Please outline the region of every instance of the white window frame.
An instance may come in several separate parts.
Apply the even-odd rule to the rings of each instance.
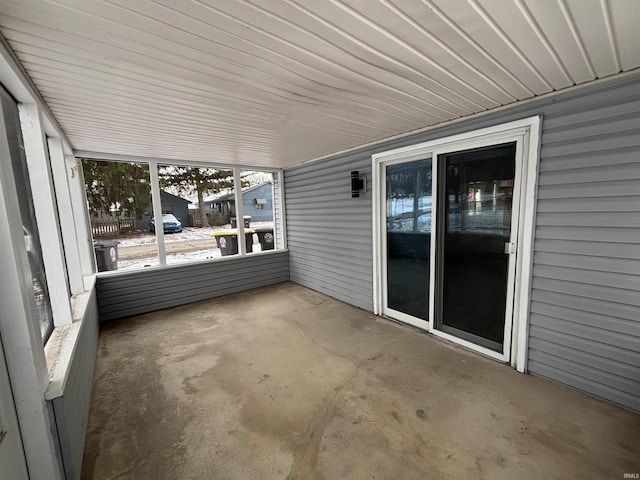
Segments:
[[[163,229],[156,229],[156,240],[159,264],[143,270],[172,268],[185,265],[225,261],[242,256],[270,255],[286,250],[286,214],[284,210],[284,177],[282,169],[275,169],[246,166],[234,166],[175,160],[112,154],[100,154],[89,152],[78,151],[74,154],[80,167],[82,159],[111,162],[124,162],[144,164],[149,165],[150,182],[152,197],[153,214],[155,218],[162,218],[158,168],[159,165],[174,165],[183,167],[208,168],[223,170],[232,170],[234,179],[234,197],[236,204],[236,218],[243,218],[241,172],[250,171],[270,173],[277,177],[280,190],[280,216],[277,228],[283,237],[281,247],[261,252],[247,252],[245,242],[238,241],[238,254],[233,256],[173,264],[167,264]],[[143,268],[124,271],[112,271],[96,272],[97,276],[120,275],[142,271]],[[239,238],[244,238],[244,222],[238,222],[237,227]],[[274,210],[274,231],[276,219]]]
[[[0,302],[4,312],[0,319],[0,329],[17,412],[29,471],[33,478],[50,478],[55,480],[61,478],[55,443],[57,433],[45,399],[45,394],[49,381],[48,370],[40,331],[31,278],[23,273],[30,270],[22,229],[13,227],[22,224],[19,201],[11,162],[1,161],[0,166],[0,243],[5,247],[0,258],[0,269],[3,273],[4,286],[0,291]],[[39,232],[44,233],[37,217]],[[0,129],[6,128],[0,118]],[[1,152],[8,159],[8,152]]]
[[[39,232],[46,277],[53,316],[54,327],[71,324],[72,316],[67,268],[64,261],[65,257],[59,223],[57,201],[54,189],[46,135],[40,108],[34,104],[18,104],[21,125],[35,214]]]
[[[373,203],[372,207],[373,269],[373,293],[374,313],[381,315],[388,309],[385,303],[386,275],[384,257],[386,249],[386,238],[382,231],[385,206],[385,167],[390,165],[422,159],[431,158],[433,167],[432,212],[437,212],[437,156],[444,153],[511,141],[517,138],[522,146],[522,163],[515,181],[520,185],[519,198],[513,199],[520,204],[518,217],[512,220],[516,222],[518,239],[514,267],[510,273],[514,280],[512,329],[506,337],[511,340],[511,349],[505,356],[435,329],[434,321],[435,317],[436,246],[437,222],[433,222],[430,267],[429,322],[419,321],[406,314],[394,315],[399,320],[423,329],[435,335],[457,343],[494,358],[508,362],[521,373],[526,371],[528,341],[529,311],[532,273],[536,198],[538,174],[541,116],[536,116],[441,138],[372,155]]]

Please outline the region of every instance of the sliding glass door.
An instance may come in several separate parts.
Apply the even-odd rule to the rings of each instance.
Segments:
[[[374,303],[376,312],[423,329],[438,336],[503,361],[509,361],[521,371],[526,368],[527,328],[530,301],[534,222],[534,202],[536,189],[540,118],[531,117],[502,125],[437,139],[372,155],[374,180]]]
[[[385,170],[386,210],[385,234],[386,246],[386,285],[385,308],[396,315],[402,314],[428,323],[429,313],[430,256],[432,221],[432,163],[430,158],[411,162],[386,166]],[[407,322],[408,317],[402,317]]]
[[[506,331],[510,331],[505,322],[511,322],[511,312],[507,312],[509,285],[509,265],[511,249],[512,216],[516,155],[516,142],[438,155],[439,165],[437,267],[436,282],[437,286],[435,328],[502,354]]]

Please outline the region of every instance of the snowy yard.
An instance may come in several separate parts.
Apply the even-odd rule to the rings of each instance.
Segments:
[[[218,231],[230,230],[229,224],[224,226],[220,226],[200,228],[192,227],[185,227],[181,233],[173,233],[164,235],[165,244],[180,242],[185,242],[193,240],[213,239],[213,234]],[[143,232],[135,236],[129,237],[125,237],[118,239],[120,249],[133,246],[155,244],[156,240],[155,234],[148,232]],[[273,226],[273,222],[252,222],[251,227]]]
[[[166,254],[166,261],[168,265],[208,260],[222,256],[213,234],[220,231],[230,230],[230,225],[204,228],[185,227],[181,233],[164,234],[164,238]],[[150,232],[140,231],[134,235],[117,238],[118,246],[118,270],[129,270],[159,265],[156,246],[156,236]],[[273,227],[273,222],[252,222],[251,228],[260,227]],[[254,243],[253,252],[260,252],[260,244]]]

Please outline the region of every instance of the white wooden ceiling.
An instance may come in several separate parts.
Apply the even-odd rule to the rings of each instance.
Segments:
[[[231,164],[283,167],[392,136],[640,67],[640,0],[61,0],[0,0],[0,29],[77,150]]]

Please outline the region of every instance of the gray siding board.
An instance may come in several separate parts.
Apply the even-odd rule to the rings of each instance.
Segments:
[[[576,125],[598,124],[607,119],[636,114],[640,109],[640,95],[632,95],[626,98],[625,102],[612,104],[608,102],[599,106],[592,106],[588,111],[581,107],[574,109],[573,114],[569,108],[563,113],[565,115],[553,117],[544,123],[547,130],[560,130],[564,128],[569,129]]]
[[[632,196],[615,196],[592,198],[568,198],[559,200],[557,199],[539,199],[537,206],[538,214],[547,213],[579,213],[584,212],[591,213],[612,212],[637,212],[640,207],[640,195]],[[634,225],[630,221],[629,225]]]
[[[371,257],[371,246],[361,242],[355,243],[349,246],[345,241],[335,240],[328,240],[324,241],[319,238],[307,241],[302,237],[298,237],[298,240],[310,249],[318,249],[333,248],[337,255],[348,255],[354,259],[353,262],[365,262]],[[310,257],[327,258],[321,254],[315,254],[313,255],[307,255]],[[367,247],[369,250],[369,255],[366,254]]]
[[[289,280],[288,251],[277,251],[272,253],[233,258],[204,263],[179,265],[170,268],[156,269],[117,275],[98,276],[97,287],[101,321],[115,319],[181,305],[264,286]]]
[[[565,142],[556,142],[552,144],[543,144],[541,148],[541,156],[550,159],[556,157],[597,152],[605,154],[613,147],[617,148],[630,147],[637,148],[640,144],[640,131],[636,130],[624,132],[624,135],[617,136],[614,134],[601,135],[596,138],[573,140],[568,140]]]
[[[371,311],[373,307],[372,299],[364,296],[360,292],[362,285],[358,283],[343,282],[338,286],[327,279],[328,275],[316,276],[316,269],[301,269],[296,265],[292,265],[290,275],[291,280],[297,283],[301,283],[302,281],[309,282],[309,287],[344,302],[365,310]]]
[[[566,348],[580,351],[602,357],[611,359],[619,363],[629,365],[637,365],[639,352],[625,349],[621,349],[595,340],[581,338],[571,334],[562,332],[555,331],[550,328],[539,327],[534,325],[531,329],[530,333],[532,338],[536,338],[547,343],[563,346]],[[574,362],[575,359],[568,357],[564,360]]]
[[[640,377],[640,366],[621,362],[593,354],[593,352],[586,352],[575,349],[571,349],[571,356],[578,364],[592,367],[612,375],[618,376],[629,381],[633,381]],[[541,340],[536,337],[532,337],[530,341],[530,348],[560,358],[564,356],[568,347],[550,342]],[[634,385],[627,384],[627,388],[633,389]]]
[[[542,173],[546,172],[566,170],[567,169],[576,169],[583,167],[599,166],[603,164],[602,152],[596,151],[566,155],[551,162],[545,163],[541,163],[539,171]],[[620,148],[614,146],[608,152],[609,154],[606,160],[607,165],[620,165],[630,163],[637,163],[637,148],[630,147]],[[545,117],[545,124],[547,120]]]
[[[623,244],[607,242],[586,242],[578,243],[568,240],[542,239],[536,239],[536,252],[564,253],[576,255],[611,258],[615,261],[618,259],[640,259],[640,250],[636,245],[630,244]]]
[[[151,293],[148,287],[142,287],[128,288],[125,293],[112,290],[111,295],[106,295],[101,291],[101,312],[105,313],[122,310],[122,305],[130,305],[139,302],[150,303],[159,301],[162,302],[188,295],[191,296],[196,296],[210,292],[211,286],[207,283],[196,286],[191,282],[187,283],[166,285],[161,287],[156,286]],[[276,274],[287,275],[287,269],[286,265],[280,265],[262,273],[248,273],[224,276],[224,287],[235,286],[244,283],[248,280],[254,283],[264,279],[272,278]]]
[[[553,213],[538,213],[537,225],[542,226],[562,226],[595,227],[609,227],[634,228],[634,225],[640,225],[640,213],[630,212],[623,216],[614,216],[607,212],[573,212],[572,216],[567,216],[565,212],[555,212]]]
[[[264,276],[252,280],[250,284],[251,288],[246,288],[249,283],[245,280],[234,284],[226,284],[222,287],[216,288],[214,294],[209,290],[198,293],[175,293],[165,296],[161,299],[161,303],[152,305],[146,304],[137,305],[135,304],[129,306],[125,309],[118,309],[101,313],[101,320],[110,320],[127,317],[134,315],[143,314],[162,309],[165,309],[211,299],[230,294],[242,292],[251,289],[258,288],[286,281],[284,275],[281,279],[274,281],[273,276],[268,277]]]
[[[369,233],[371,235],[370,229],[365,226],[355,226],[346,219],[332,220],[330,215],[325,217],[327,220],[323,220],[321,216],[311,217],[318,223],[331,222],[331,227],[327,231],[326,227],[322,228],[312,227],[298,221],[293,221],[290,223],[297,233],[298,232],[303,231],[325,233],[340,239],[345,233],[344,229],[355,230],[360,230],[360,234]]]
[[[574,198],[552,199],[542,199],[538,201],[538,213],[544,213],[591,212],[595,213],[602,212],[612,212],[616,213],[625,212],[637,212],[640,207],[640,195],[636,195],[626,196],[616,196],[593,198]]]
[[[602,328],[609,325],[604,324],[597,326],[587,325],[582,317],[573,317],[574,322],[566,318],[559,318],[555,316],[543,315],[533,312],[538,322],[546,325],[548,330],[573,336],[574,337],[586,340],[597,338],[599,344],[609,345],[614,348],[614,355],[618,355],[618,349],[625,349],[631,351],[638,350],[639,345],[638,340],[633,335],[623,334]],[[637,354],[635,359],[640,361],[640,354]]]
[[[344,267],[344,262],[334,261],[329,262],[323,259],[320,259],[321,265],[314,257],[309,257],[306,259],[300,259],[296,260],[296,266],[302,268],[306,267],[310,269],[317,269],[320,274],[329,274],[337,268],[341,268]],[[365,269],[352,262],[347,263],[351,263],[352,267],[349,271],[344,273],[344,280],[351,279],[356,282],[361,281],[363,274],[367,273]]]
[[[595,177],[600,182],[606,182],[620,180],[636,179],[640,178],[640,169],[638,169],[637,164],[629,163],[617,164],[615,169],[611,169],[611,165],[603,165],[569,169],[557,171],[552,175],[545,175],[539,183],[540,186],[549,185],[566,185],[574,183],[584,183],[593,182]],[[637,188],[635,194],[638,194]]]
[[[626,393],[609,387],[605,384],[594,381],[577,375],[569,371],[564,363],[556,364],[546,364],[543,362],[534,359],[530,361],[530,370],[535,371],[538,375],[555,380],[559,382],[579,390],[590,393],[594,395],[629,407],[636,411],[640,410],[640,404],[637,393]]]
[[[123,276],[117,281],[112,281],[104,276],[100,284],[101,301],[109,297],[111,293],[117,298],[125,289],[129,292],[147,292],[151,286],[156,287],[166,285],[172,288],[205,285],[211,278],[211,268],[199,268],[194,265],[194,268],[168,269],[157,269],[150,271],[148,276],[137,276],[133,279]],[[235,262],[224,261],[216,265],[215,273],[217,277],[227,279],[237,274],[244,275],[251,272],[246,270],[238,269]],[[260,264],[262,268],[268,268],[271,264],[275,267],[283,266],[281,260],[277,255],[272,258],[261,258]],[[171,276],[170,283],[166,282],[167,275]]]
[[[574,310],[579,314],[582,312],[591,312],[633,321],[637,322],[640,317],[640,307],[620,303],[614,303],[599,299],[590,297],[582,297],[569,294],[565,292],[560,293],[553,290],[546,291],[538,288],[532,292],[532,298],[533,302],[538,301],[542,303],[559,306],[565,306]]]
[[[615,348],[602,357],[589,348],[593,345],[605,345],[623,325],[631,346],[640,338],[640,297],[638,264],[627,260],[640,260],[640,76],[636,75],[492,112],[450,125],[372,146],[321,161],[285,169],[286,203],[292,280],[363,308],[372,306],[371,199],[369,192],[358,199],[350,199],[349,172],[355,169],[370,178],[371,154],[540,114],[543,115],[534,251],[532,305],[538,302],[557,307],[553,314],[531,314],[531,332],[548,332],[536,338],[529,351],[529,371],[558,381],[636,409],[640,398],[640,379],[635,377],[635,392],[621,392],[615,378]],[[581,377],[590,374],[589,355],[593,355],[593,365],[607,364],[606,373],[595,380]],[[350,262],[327,263],[326,258],[346,254],[353,255]],[[568,326],[567,333],[549,333],[548,327],[560,322]],[[330,233],[333,226],[345,231],[338,242]],[[620,371],[629,372],[624,354],[619,353]],[[592,336],[588,348],[579,335]],[[362,278],[360,284],[353,285],[354,271]],[[593,324],[598,315],[605,323]]]
[[[547,126],[545,143],[548,145],[558,142],[566,144],[573,143],[575,144],[577,140],[589,139],[589,141],[611,135],[617,136],[628,133],[633,134],[640,132],[640,119],[637,118],[637,111],[627,112],[623,114],[611,116],[607,118],[595,118],[589,122],[582,122],[570,124],[563,128],[549,128],[552,126]]]
[[[626,274],[635,276],[640,270],[640,261],[607,257],[584,255],[574,255],[572,251],[562,254],[548,253],[537,251],[534,257],[534,262],[538,265],[565,267],[606,272]]]
[[[604,301],[617,303],[634,306],[640,306],[640,295],[632,290],[623,290],[609,287],[602,285],[593,285],[562,280],[551,278],[539,277],[534,270],[533,289],[545,290],[554,292],[559,291],[566,294],[582,297],[604,300]]]
[[[536,238],[545,239],[572,240],[577,240],[584,241],[620,243],[637,245],[640,241],[640,232],[638,228],[604,228],[598,227],[540,226],[536,228]]]
[[[620,334],[633,336],[637,335],[637,325],[635,321],[630,320],[617,317],[613,317],[587,311],[583,311],[556,305],[543,303],[544,302],[534,301],[531,306],[531,312],[553,318],[559,321],[565,321],[580,325],[586,325],[598,329],[606,328],[606,330]]]
[[[638,182],[634,179],[619,180],[606,182],[595,181],[578,184],[550,185],[540,185],[538,193],[540,199],[587,198],[598,197],[621,196],[638,196]]]
[[[537,265],[535,273],[537,277],[556,280],[564,280],[568,282],[581,283],[598,286],[608,287],[625,290],[636,291],[640,290],[640,276],[634,275],[596,271],[585,268],[570,268],[557,265],[553,266],[545,265]]]
[[[591,362],[588,366],[577,362],[570,362],[565,360],[562,355],[556,356],[550,353],[546,352],[547,359],[554,361],[547,363],[549,365],[562,365],[564,371],[578,377],[588,379],[591,381],[607,385],[610,391],[616,391],[623,394],[632,395],[636,392],[633,380],[627,379],[613,373],[601,370],[597,368]]]

